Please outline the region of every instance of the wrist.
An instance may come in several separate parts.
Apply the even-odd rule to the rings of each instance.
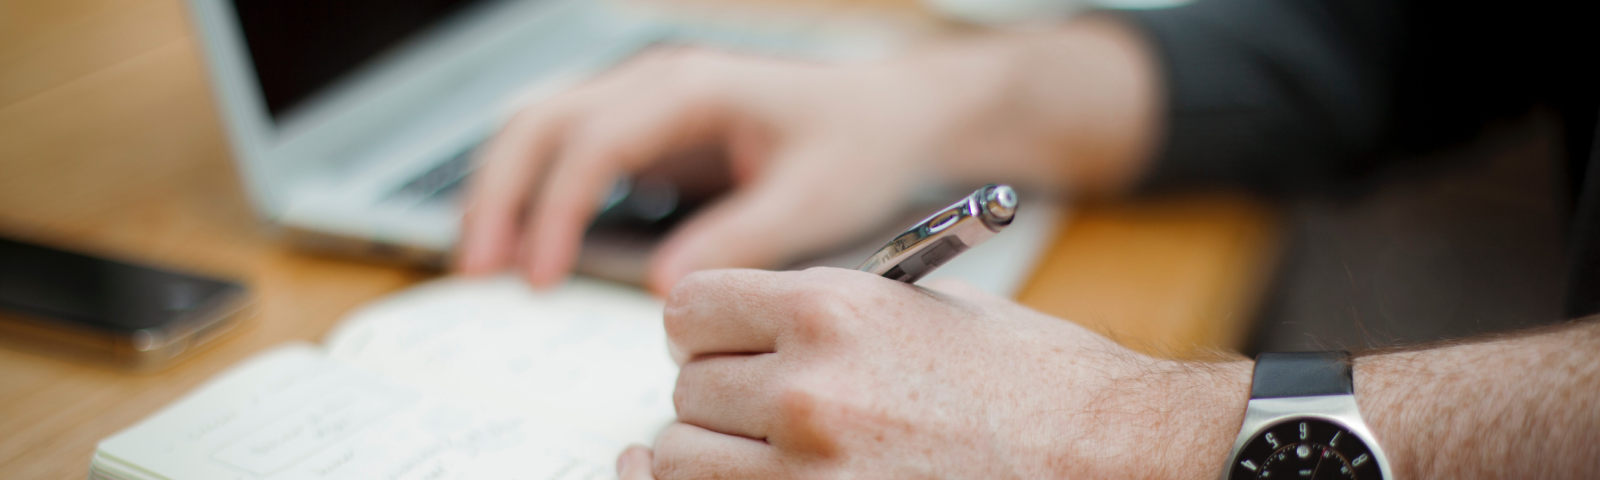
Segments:
[[[941,170],[955,178],[1001,178],[1014,184],[1063,186],[1075,192],[1094,195],[1126,191],[1144,171],[1159,133],[1161,96],[1155,58],[1139,32],[1111,17],[1089,16],[1049,31],[981,35],[950,42],[904,60],[904,71],[913,72],[912,82],[937,91],[934,102],[947,105],[944,127],[949,131],[939,137],[947,144],[940,157]]]
[[[1410,449],[1411,442],[1406,433],[1415,432],[1418,424],[1414,421],[1420,414],[1406,409],[1406,398],[1416,398],[1420,393],[1406,388],[1416,386],[1427,373],[1419,371],[1417,367],[1426,363],[1415,357],[1428,354],[1423,351],[1380,355],[1353,357],[1353,379],[1357,404],[1375,439],[1385,450],[1392,471],[1400,478],[1428,478],[1427,473],[1418,467],[1415,452]]]
[[[1249,399],[1253,361],[1218,362],[1214,363],[1169,361],[1172,377],[1154,391],[1158,392],[1157,428],[1149,429],[1157,435],[1142,447],[1133,449],[1135,464],[1149,464],[1150,468],[1128,470],[1143,473],[1146,478],[1180,479],[1210,479],[1219,477],[1233,440],[1238,435]],[[1151,452],[1160,453],[1152,457]]]
[[[1029,126],[1030,122],[1011,107],[1026,70],[1016,40],[1000,34],[984,34],[942,42],[889,63],[883,68],[895,90],[910,93],[919,112],[910,116],[931,146],[925,153],[942,180],[960,182],[1015,182],[1021,178],[1054,178],[1053,170],[1060,168],[1051,162],[1031,162],[1034,142],[1024,133],[1038,129]]]

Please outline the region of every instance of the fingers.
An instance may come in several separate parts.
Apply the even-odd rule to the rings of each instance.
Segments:
[[[682,225],[661,245],[652,261],[649,282],[651,288],[658,292],[670,291],[679,280],[696,271],[721,268],[774,268],[800,254],[809,243],[807,237],[817,234],[809,229],[826,229],[832,226],[819,224],[824,220],[818,212],[807,210],[807,201],[815,191],[829,191],[826,186],[801,178],[785,177],[770,174],[755,184],[733,193]]]
[[[716,132],[717,109],[705,105],[722,90],[707,84],[714,75],[693,81],[672,81],[677,56],[669,52],[652,52],[580,87],[521,110],[481,151],[479,170],[471,178],[457,266],[465,274],[482,274],[504,268],[514,260],[526,261],[524,274],[542,286],[560,279],[576,258],[577,241],[615,173],[633,170],[684,143],[692,143]]]
[[[777,364],[780,360],[776,354],[724,355],[698,359],[682,366],[674,393],[674,399],[679,421],[720,433],[761,440],[768,438],[770,421],[777,411],[774,391],[771,382],[780,377]]]
[[[830,141],[793,145],[780,145],[767,170],[756,180],[680,226],[659,248],[650,265],[649,286],[657,292],[669,292],[675,283],[694,271],[719,268],[774,268],[878,226],[899,208],[905,193],[901,182],[860,182],[854,180],[878,174],[871,168],[856,168],[874,160],[857,157],[863,153],[845,143]],[[872,188],[849,188],[866,183]]]
[[[477,160],[481,164],[476,173],[469,178],[469,190],[463,222],[457,268],[467,275],[480,275],[504,268],[511,260],[523,210],[528,194],[536,183],[537,175],[555,149],[562,129],[560,109],[556,102],[547,102],[539,110],[527,109],[517,115],[484,148]]]
[[[706,141],[718,132],[720,123],[714,100],[689,94],[652,100],[642,99],[625,110],[595,115],[581,126],[573,127],[542,189],[536,194],[522,245],[523,264],[527,279],[536,286],[549,285],[562,279],[576,261],[583,234],[602,198],[618,174],[637,170],[653,161],[685,147]]]
[[[576,261],[584,229],[598,207],[602,196],[622,167],[611,162],[618,160],[613,154],[602,152],[580,152],[565,154],[553,166],[548,180],[540,190],[533,195],[534,200],[529,208],[517,261],[521,266],[525,278],[536,287],[548,286],[561,280]]]
[[[648,273],[647,284],[651,290],[659,293],[672,291],[680,280],[695,271],[719,268],[758,268],[770,266],[761,260],[775,256],[773,241],[777,240],[777,234],[763,239],[741,234],[740,230],[751,230],[769,222],[756,218],[761,211],[773,209],[764,205],[772,202],[759,188],[746,188],[735,192],[711,205],[677,228],[660,246],[652,258]],[[722,231],[737,237],[719,236]],[[776,216],[780,212],[767,212]]]
[[[764,442],[735,436],[726,435],[683,423],[674,423],[663,430],[656,440],[653,472],[658,479],[665,480],[717,478],[780,478],[781,466],[772,447]]]
[[[717,270],[699,272],[681,282],[670,294],[664,310],[664,324],[675,358],[681,364],[696,356],[711,354],[763,353],[774,352],[782,324],[787,320],[782,306],[787,304],[784,292],[774,277],[779,273],[750,270]]]
[[[619,455],[617,466],[618,480],[656,480],[652,473],[653,463],[653,454],[647,447],[632,445]]]

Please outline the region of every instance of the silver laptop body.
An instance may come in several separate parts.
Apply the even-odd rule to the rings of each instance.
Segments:
[[[514,108],[555,92],[664,39],[694,39],[816,53],[821,56],[847,56],[882,47],[843,46],[837,41],[808,44],[793,32],[765,36],[687,28],[602,1],[575,0],[190,0],[192,13],[237,164],[252,201],[266,220],[281,226],[295,244],[326,250],[439,266],[457,237],[460,213],[452,199],[472,166],[470,149],[490,136]]]

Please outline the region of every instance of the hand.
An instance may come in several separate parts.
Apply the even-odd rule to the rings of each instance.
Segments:
[[[515,262],[532,283],[545,286],[563,278],[575,261],[584,229],[616,175],[655,168],[693,168],[658,164],[676,152],[713,146],[724,151],[736,191],[671,234],[654,259],[648,283],[662,293],[690,270],[719,267],[776,267],[866,232],[895,214],[922,170],[917,164],[934,158],[958,108],[942,91],[904,77],[906,70],[880,66],[839,67],[687,49],[655,50],[584,86],[519,113],[489,145],[480,174],[475,175],[464,230],[461,269],[469,274],[490,272]],[[681,178],[706,172],[671,172]]]
[[[691,49],[657,49],[587,84],[519,112],[485,150],[482,167],[471,182],[458,267],[466,274],[481,274],[516,265],[534,285],[550,285],[566,275],[576,260],[582,233],[617,174],[666,169],[668,177],[703,176],[704,172],[665,161],[681,151],[723,150],[734,191],[672,233],[655,254],[648,276],[649,287],[662,293],[693,270],[734,267],[778,267],[868,231],[892,217],[914,184],[932,177],[970,183],[1004,182],[1067,188],[1078,193],[1113,192],[1133,184],[1154,136],[1158,96],[1153,67],[1135,29],[1095,16],[1045,34],[984,36],[949,42],[886,62],[839,66],[761,58]]]
[[[674,355],[682,365],[675,398],[680,420],[658,436],[651,469],[662,480],[694,478],[1199,478],[1217,473],[1242,420],[1250,376],[1249,363],[1198,364],[1154,359],[1134,352],[1081,327],[959,285],[934,291],[855,271],[821,268],[802,272],[712,271],[691,275],[671,292],[664,319]],[[623,478],[644,478],[637,465],[647,452],[630,450],[622,463],[634,462]]]

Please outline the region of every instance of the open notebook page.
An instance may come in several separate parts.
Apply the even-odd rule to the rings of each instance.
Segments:
[[[622,444],[536,415],[495,407],[449,391],[429,391],[402,384],[330,360],[311,345],[292,344],[252,358],[133,427],[102,442],[95,463],[96,475],[114,478],[163,478],[177,480],[246,479],[444,479],[448,478],[601,479],[614,477],[611,465]]]
[[[646,444],[676,416],[671,399],[678,369],[668,355],[662,322],[660,301],[638,290],[592,280],[576,279],[557,289],[537,292],[512,275],[479,279],[447,278],[377,301],[346,319],[325,341],[331,359],[385,376],[395,381],[428,388],[462,392],[506,407],[558,418],[610,438]]]

